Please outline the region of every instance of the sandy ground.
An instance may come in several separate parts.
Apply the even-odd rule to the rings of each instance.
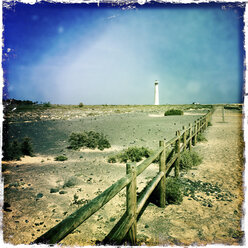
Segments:
[[[238,244],[242,235],[240,231],[240,222],[242,215],[242,174],[243,166],[242,133],[242,117],[240,113],[233,111],[226,111],[225,123],[222,123],[221,110],[217,109],[213,115],[212,124],[206,131],[207,142],[198,143],[194,149],[204,157],[203,162],[198,168],[187,173],[184,177],[192,180],[202,180],[203,182],[218,183],[223,191],[229,194],[228,201],[220,201],[210,196],[203,195],[204,199],[210,199],[212,207],[203,206],[201,201],[196,201],[185,196],[182,205],[168,205],[164,210],[150,203],[138,223],[138,244],[154,245],[177,244],[181,245],[215,243]],[[5,242],[15,244],[28,244],[62,220],[81,206],[98,195],[104,190],[125,174],[125,165],[119,163],[111,164],[106,162],[108,155],[124,148],[120,144],[121,140],[114,143],[112,149],[102,151],[83,150],[70,154],[70,160],[63,162],[54,162],[54,156],[42,153],[32,158],[26,157],[19,161],[3,163],[3,168],[5,203],[3,223],[4,238]],[[125,211],[125,191],[123,190],[103,208],[91,217],[60,243],[66,245],[93,245],[97,240],[101,241],[105,237]],[[158,169],[158,165],[154,164],[138,177],[138,187],[139,192],[155,174]],[[70,178],[76,183],[73,187],[63,187]],[[51,193],[51,189],[58,189],[58,192]],[[155,116],[153,117],[160,117],[160,113]],[[154,118],[159,121],[163,118]]]

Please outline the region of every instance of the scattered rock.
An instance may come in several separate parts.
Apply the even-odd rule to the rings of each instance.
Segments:
[[[36,200],[37,200],[43,197],[43,194],[42,193],[38,193],[36,196]]]

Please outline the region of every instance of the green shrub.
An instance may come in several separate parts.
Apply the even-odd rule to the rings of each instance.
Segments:
[[[201,133],[200,132],[197,136],[197,141],[200,142],[207,141],[207,140],[203,134]]]
[[[66,191],[63,190],[59,191],[59,194],[66,194],[68,192]]]
[[[79,196],[76,194],[74,194],[73,199],[73,201],[71,205],[73,204],[80,205],[84,204],[88,202],[86,199],[80,199],[79,201]]]
[[[23,155],[21,150],[21,146],[17,140],[14,140],[7,148],[6,152],[5,153],[7,159],[5,160],[20,160],[20,159]]]
[[[144,157],[148,158],[152,152],[147,149],[148,148],[142,147],[141,148],[135,147],[131,147],[114,156],[109,157],[108,160],[109,163],[114,163],[118,160],[119,162],[123,163],[127,163],[128,161],[133,162],[137,162],[141,161],[143,157]],[[113,162],[114,160],[115,162]]]
[[[108,158],[108,163],[116,163],[117,161],[115,156],[112,156]]]
[[[72,177],[68,179],[64,182],[63,188],[69,187],[67,188],[74,187],[77,183],[77,178],[73,177]]]
[[[70,144],[68,148],[70,148],[76,150],[82,147],[86,147],[92,149],[98,148],[99,150],[103,150],[106,148],[110,148],[111,146],[109,142],[105,136],[101,133],[99,133],[94,131],[90,131],[88,132],[86,131],[82,133],[73,133],[70,135],[69,142]]]
[[[21,143],[16,140],[10,143],[8,141],[3,144],[3,160],[7,161],[12,160],[21,160],[19,159],[25,155],[32,156],[33,156],[33,149],[31,144],[31,140],[28,138],[24,138],[24,139]]]
[[[44,105],[42,106],[47,108],[52,106],[50,102],[45,102],[42,104]]]
[[[169,176],[166,180],[166,200],[168,204],[180,204],[182,202],[183,198],[182,186],[179,179],[170,177]]]
[[[66,161],[68,158],[67,157],[63,155],[60,155],[54,158],[56,159],[53,160],[58,161]]]
[[[202,162],[202,158],[195,152],[186,150],[187,151],[182,152],[180,158],[179,165],[181,170],[185,170],[186,171],[192,168],[193,167],[197,166]]]
[[[212,126],[212,123],[210,122],[208,122],[208,126]]]
[[[78,106],[79,108],[80,106],[80,108],[84,106],[84,105],[81,101]]]
[[[33,150],[31,142],[31,139],[27,137],[26,136],[21,144],[21,150],[23,155],[32,156],[33,156]]]
[[[50,193],[55,193],[59,192],[59,189],[57,188],[51,188],[50,191]]]
[[[202,157],[201,157],[195,152],[191,152],[191,156],[193,163],[193,167],[200,165],[202,162]]]
[[[175,109],[171,109],[167,111],[164,113],[164,116],[175,115],[183,115],[183,111],[181,110]]]

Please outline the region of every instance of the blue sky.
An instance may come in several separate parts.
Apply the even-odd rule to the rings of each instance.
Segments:
[[[195,102],[208,103],[229,103],[242,101],[243,76],[243,9],[234,5],[230,7],[222,7],[228,4],[200,4],[196,5],[148,4],[142,6],[136,5],[131,8],[124,9],[120,6],[85,4],[54,4],[42,3],[31,5],[18,3],[9,9],[3,8],[4,39],[3,62],[5,86],[4,97],[62,104],[77,104],[81,101],[85,104],[154,104],[154,81],[159,80],[160,104],[183,104]]]

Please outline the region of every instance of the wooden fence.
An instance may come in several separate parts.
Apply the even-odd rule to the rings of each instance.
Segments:
[[[80,208],[41,236],[31,243],[34,244],[42,243],[47,244],[54,244],[59,242],[101,208],[123,189],[126,187],[126,210],[124,214],[118,222],[102,242],[102,244],[110,244],[119,245],[126,242],[132,245],[136,245],[137,221],[140,217],[148,203],[152,194],[156,196],[160,207],[164,208],[166,204],[166,178],[174,167],[175,177],[179,177],[179,167],[180,153],[187,149],[191,150],[197,143],[197,136],[206,129],[211,118],[212,110],[200,118],[187,128],[184,126],[182,130],[176,132],[176,136],[167,142],[163,141],[159,141],[159,148],[149,157],[136,167],[136,163],[128,163],[126,166],[126,176],[120,179],[98,196],[85,205]],[[137,197],[136,186],[136,178],[153,162],[158,159],[159,157],[159,170],[157,174],[142,191]]]

